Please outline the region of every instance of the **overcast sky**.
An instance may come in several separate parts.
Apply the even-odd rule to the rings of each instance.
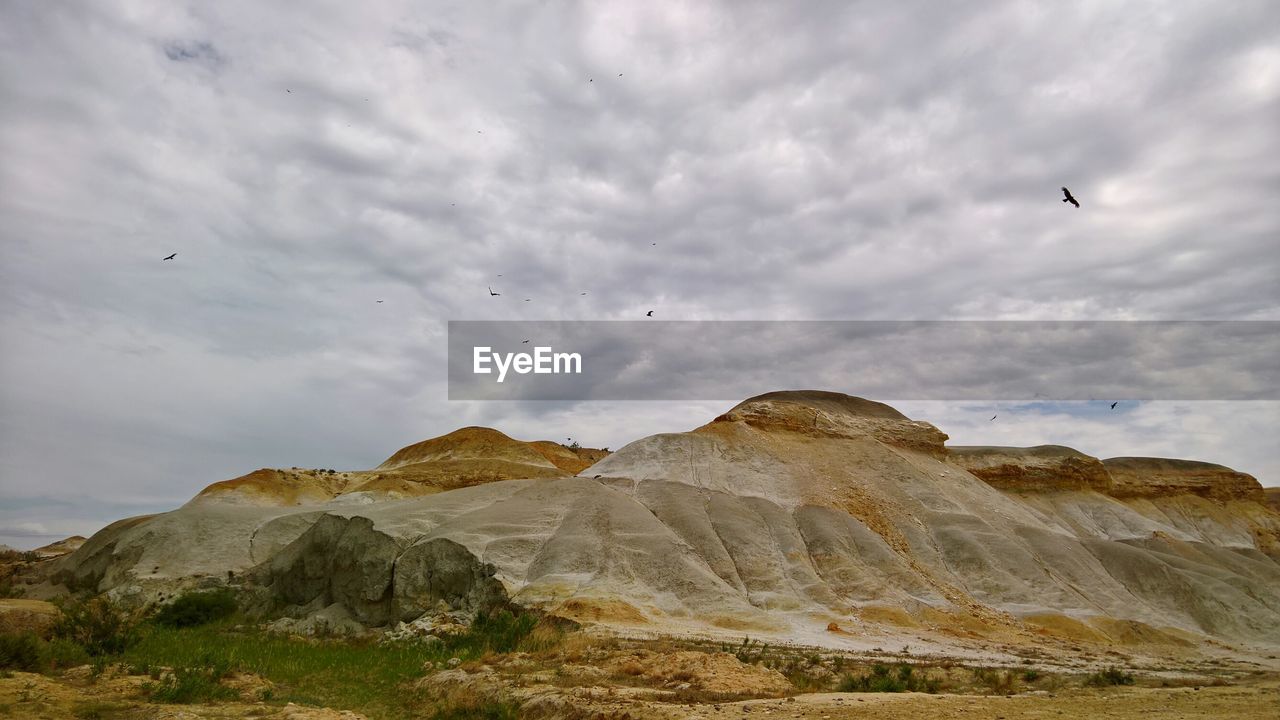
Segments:
[[[1280,5],[1274,2],[876,3],[536,3],[491,10],[492,2],[0,2],[0,542],[29,547],[124,516],[175,507],[207,484],[265,466],[372,467],[401,446],[469,424],[488,424],[522,439],[548,438],[617,447],[651,432],[689,430],[726,409],[725,403],[456,403],[446,401],[445,332],[447,320],[639,319],[652,308],[664,319],[859,319],[1280,320]],[[1040,405],[991,404],[911,402],[896,406],[940,426],[957,443],[1068,444],[1095,455],[1175,455],[1225,463],[1280,486],[1280,402],[1129,404],[1114,412],[1090,405]],[[1063,184],[1083,203],[1078,210],[1060,202]],[[859,394],[855,373],[831,389]]]

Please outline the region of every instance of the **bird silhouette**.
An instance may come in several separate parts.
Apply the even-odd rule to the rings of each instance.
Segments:
[[[526,302],[530,302],[531,300],[530,298],[526,298],[525,301]]]
[[[991,419],[990,417],[989,423],[991,421],[994,421],[998,415],[993,415]]]
[[[291,89],[286,89],[287,94],[288,93],[291,93]]]
[[[380,300],[376,300],[376,303],[380,304],[384,302],[384,300],[378,299]]]
[[[500,296],[500,293],[493,292],[491,286],[488,287],[488,288],[490,296]]]
[[[1061,187],[1064,194],[1064,199],[1061,201],[1065,203],[1070,203],[1077,208],[1081,207],[1080,206],[1079,202],[1074,198],[1070,191],[1065,187]]]
[[[1115,409],[1118,403],[1118,401],[1111,403],[1110,407],[1113,411]]]
[[[164,258],[162,259],[165,261],[171,260],[175,258],[176,257],[176,253],[171,254],[171,255]]]
[[[647,318],[648,317],[652,317],[654,312],[655,311],[651,310],[646,313]]]
[[[587,295],[587,292],[581,292],[580,295],[583,296]]]
[[[522,341],[522,344],[526,344],[530,342],[530,340],[528,339],[526,339]]]

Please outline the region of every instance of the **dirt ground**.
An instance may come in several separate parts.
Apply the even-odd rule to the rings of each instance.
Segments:
[[[1120,720],[1200,719],[1213,720],[1275,719],[1280,716],[1280,681],[1274,679],[1264,684],[1238,687],[1168,688],[1129,688],[1059,693],[1054,696],[1023,695],[1007,697],[959,695],[930,695],[915,693],[827,693],[796,696],[794,700],[759,700],[716,705],[628,708],[634,720],[701,719],[761,717],[813,720],[838,720],[844,718],[899,720],[974,718],[1002,720],[1036,720],[1052,718],[1106,718]]]
[[[1280,676],[1268,675],[1228,686],[1178,687],[1173,688],[1133,687],[1098,689],[1073,688],[1054,693],[1039,691],[1008,696],[905,693],[825,693],[803,694],[788,698],[733,702],[681,704],[646,700],[623,693],[611,699],[585,697],[571,705],[596,712],[600,718],[642,720],[715,720],[719,718],[765,718],[817,720],[863,719],[916,720],[923,718],[977,718],[1001,720],[1033,720],[1061,718],[1113,718],[1121,720],[1201,719],[1272,720],[1280,716]],[[179,720],[253,718],[276,720],[360,720],[363,715],[330,709],[237,702],[208,705],[154,705],[139,698],[137,688],[141,678],[125,677],[89,681],[74,675],[58,678],[26,673],[15,673],[0,680],[0,718],[31,720],[65,720],[69,718],[101,718],[105,720]]]

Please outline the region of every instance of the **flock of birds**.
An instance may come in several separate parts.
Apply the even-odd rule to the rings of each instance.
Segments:
[[[1069,203],[1076,208],[1080,208],[1080,204],[1067,187],[1063,186],[1061,189],[1064,196],[1062,203]],[[489,297],[501,297],[502,294],[494,291],[491,285],[487,287]],[[177,254],[176,252],[162,259],[165,261],[174,260]],[[654,310],[650,309],[644,315],[650,318],[654,316]],[[1110,406],[1111,410],[1115,410],[1119,402],[1113,402]],[[993,421],[998,417],[998,413],[991,417],[989,422]],[[375,303],[380,304],[384,303],[384,299],[377,299]],[[531,341],[528,339],[524,339],[521,344],[526,344]],[[587,292],[580,292],[581,297],[587,295]],[[531,302],[531,298],[525,298],[524,302]],[[593,83],[595,78],[589,78],[588,82]],[[286,89],[286,93],[292,93],[291,89]],[[617,77],[622,77],[623,73],[619,73]],[[651,245],[656,246],[657,242],[652,242]],[[477,133],[483,133],[477,129]],[[497,277],[503,277],[500,273]],[[365,98],[366,103],[369,100]]]

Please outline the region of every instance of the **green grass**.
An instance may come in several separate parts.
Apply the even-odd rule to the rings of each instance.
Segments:
[[[506,611],[477,620],[467,633],[432,644],[414,642],[377,644],[373,642],[300,640],[256,631],[236,631],[228,621],[195,627],[171,628],[148,623],[120,659],[134,667],[218,668],[250,672],[266,678],[276,685],[271,702],[308,704],[358,711],[378,720],[413,716],[413,708],[422,704],[407,684],[424,676],[426,663],[445,662],[455,657],[463,661],[477,659],[490,652],[536,651],[548,648],[559,640],[559,631],[543,629],[534,615],[513,615]],[[476,717],[505,717],[506,708],[495,705],[497,715],[480,715]]]
[[[408,716],[409,701],[400,690],[399,685],[422,676],[424,664],[440,660],[440,648],[417,644],[379,644],[341,641],[311,642],[251,632],[234,632],[220,623],[198,627],[174,629],[155,626],[146,629],[137,643],[123,653],[122,660],[136,667],[226,667],[257,674],[277,684],[272,702],[293,702],[362,711],[376,718],[398,718]]]

